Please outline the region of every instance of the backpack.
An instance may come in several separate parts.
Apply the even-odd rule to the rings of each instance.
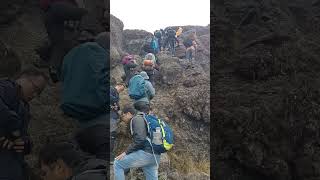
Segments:
[[[172,149],[174,142],[174,135],[171,127],[163,120],[159,118],[158,118],[154,115],[145,115],[144,113],[144,119],[147,125],[147,140],[145,145],[150,145],[151,143],[152,148],[155,153],[164,153]],[[158,144],[152,140],[156,132],[157,127],[158,128],[160,129],[161,139],[161,144]],[[132,130],[132,122],[130,127],[131,129],[131,133],[133,133]]]
[[[125,65],[129,63],[129,62],[134,60],[134,56],[132,55],[128,55],[124,56],[121,62],[124,66]]]
[[[192,46],[193,44],[192,40],[188,38],[189,39],[184,40],[183,43],[186,48],[188,48]]]
[[[145,84],[145,80],[142,76],[138,74],[138,75],[133,76],[129,81],[129,91],[128,89],[129,97],[132,99],[136,100],[140,99],[144,97],[146,97],[147,93],[146,95]]]
[[[170,29],[167,30],[167,36],[170,38],[175,38],[176,32],[176,31],[170,28]]]
[[[162,35],[160,31],[161,30],[156,30],[154,33],[155,37],[156,37],[160,39]]]

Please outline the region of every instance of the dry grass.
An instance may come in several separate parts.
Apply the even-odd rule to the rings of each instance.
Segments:
[[[194,157],[190,152],[182,151],[171,151],[167,153],[170,160],[171,169],[183,174],[193,173],[196,172],[201,173],[210,174],[210,161],[209,157],[204,157],[206,156],[200,157]],[[124,151],[129,144],[130,144],[131,140],[124,136],[121,136],[117,138],[117,145],[115,148],[115,155],[118,155]]]
[[[187,152],[181,152],[183,151],[177,152],[179,151],[174,151],[172,152],[168,152],[168,155],[170,159],[171,168],[177,170],[178,172],[188,174],[188,173],[199,172],[207,174],[210,174],[210,162],[209,158],[203,157],[197,159],[192,156],[191,153]]]

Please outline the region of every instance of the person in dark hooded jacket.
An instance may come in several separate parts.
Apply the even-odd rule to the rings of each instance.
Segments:
[[[109,144],[109,111],[109,89],[110,89],[108,68],[109,70],[109,32],[104,32],[97,35],[95,42],[86,42],[72,49],[64,58],[61,75],[62,87],[62,101],[61,108],[65,114],[76,120],[79,130],[76,134],[76,139],[83,151],[96,155],[97,158],[105,159],[109,158]]]
[[[24,156],[30,153],[32,148],[32,142],[28,132],[28,126],[30,118],[29,102],[40,94],[44,89],[47,83],[48,77],[42,72],[34,68],[28,68],[23,70],[16,80],[6,79],[0,80],[0,179],[15,180],[25,180],[28,176],[27,166],[24,160]]]
[[[106,180],[108,175],[107,174],[107,163],[105,160],[97,159],[88,156],[84,154],[78,150],[72,144],[66,143],[47,144],[40,150],[39,157],[39,164],[41,168],[41,174],[44,180]]]

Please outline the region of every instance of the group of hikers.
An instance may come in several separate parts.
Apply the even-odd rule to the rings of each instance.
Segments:
[[[145,56],[142,65],[138,65],[133,55],[126,54],[122,60],[125,74],[123,83],[110,83],[109,66],[110,35],[109,30],[95,34],[80,28],[82,17],[88,13],[86,9],[82,8],[76,0],[40,0],[40,4],[45,14],[45,24],[48,35],[49,43],[46,47],[36,50],[39,55],[49,66],[49,75],[38,68],[32,67],[24,69],[14,78],[0,79],[0,147],[0,179],[15,180],[30,180],[33,173],[29,166],[25,161],[25,156],[33,151],[31,138],[28,132],[28,126],[31,119],[29,102],[40,95],[46,87],[51,78],[54,83],[61,82],[61,97],[60,108],[65,116],[69,116],[77,126],[73,139],[57,143],[49,142],[41,147],[38,156],[38,162],[42,178],[46,180],[107,180],[109,163],[113,164],[115,180],[125,180],[125,173],[131,168],[142,168],[147,180],[158,179],[158,169],[160,161],[160,155],[171,149],[173,145],[173,132],[169,125],[161,118],[155,115],[151,110],[151,101],[155,96],[155,75],[160,65],[156,57],[157,52],[150,52]],[[129,125],[133,141],[125,151],[116,157],[113,153],[117,136],[117,127],[120,120]],[[167,29],[161,32],[162,38],[157,37],[157,46],[165,49],[168,43],[174,53],[175,44],[171,38],[170,31],[166,33]],[[126,89],[134,104],[127,104],[120,108],[120,93]],[[182,27],[174,39],[178,42],[179,36],[182,32]],[[196,47],[194,39],[192,47]],[[137,67],[142,67],[139,71]]]
[[[142,168],[143,171],[147,180],[154,180],[158,179],[158,171],[160,160],[160,155],[165,152],[171,149],[173,145],[173,133],[169,125],[162,119],[157,116],[152,112],[151,103],[150,103],[155,96],[156,93],[155,88],[154,71],[159,70],[159,66],[153,53],[148,53],[144,58],[142,63],[138,65],[134,55],[125,54],[121,61],[125,73],[123,77],[124,83],[115,83],[115,85],[110,87],[110,96],[112,116],[111,125],[112,129],[111,130],[112,137],[111,150],[113,153],[117,134],[117,125],[120,119],[124,122],[129,125],[132,138],[132,142],[124,152],[114,158],[114,162],[112,162],[114,169],[114,175],[116,180],[124,180],[126,172],[131,168]],[[129,97],[130,97],[133,103],[132,104],[128,103],[121,108],[119,104],[120,100],[120,94],[127,88]],[[118,113],[121,111],[121,115]]]
[[[186,32],[186,35],[183,35],[183,29],[184,28],[180,27],[176,30],[175,29],[171,27],[167,27],[167,28],[154,31],[154,33],[151,37],[147,37],[146,42],[144,45],[143,50],[148,53],[152,53],[156,55],[160,52],[162,51],[169,50],[169,51],[172,56],[176,56],[176,48],[180,48],[182,45],[185,47],[184,58],[189,60],[193,59],[197,50],[198,44],[197,40],[196,31],[194,31]]]

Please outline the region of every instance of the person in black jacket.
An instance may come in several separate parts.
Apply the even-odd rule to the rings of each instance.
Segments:
[[[116,137],[116,133],[117,125],[119,117],[119,113],[118,112],[120,109],[119,101],[120,101],[119,93],[123,92],[125,87],[124,84],[118,84],[114,87],[110,86],[110,112],[111,116],[110,121],[110,133],[111,131],[110,138],[111,138],[110,145],[111,158],[110,161],[112,163],[114,158],[112,153],[114,148]]]
[[[147,180],[158,180],[158,165],[160,162],[160,155],[152,151],[152,147],[148,144],[147,139],[147,132],[148,132],[146,123],[144,117],[144,113],[141,111],[147,111],[144,109],[137,109],[137,112],[132,106],[125,106],[122,111],[123,112],[122,116],[122,120],[126,123],[130,123],[132,138],[133,136],[133,142],[129,146],[126,151],[121,154],[115,158],[114,165],[114,175],[116,180],[125,180],[124,170],[132,168],[142,168]]]
[[[72,144],[66,143],[58,143],[56,144],[48,144],[43,147],[40,151],[39,156],[39,164],[41,168],[41,174],[44,180],[49,180],[107,180],[107,164],[105,160],[93,158],[87,155],[75,148]]]
[[[30,68],[21,72],[21,73],[16,80],[6,79],[0,80],[0,176],[2,179],[19,180],[23,180],[28,177],[26,164],[23,157],[31,152],[31,141],[28,132],[28,126],[30,119],[29,102],[41,93],[45,87],[48,79],[45,74],[37,69]]]

